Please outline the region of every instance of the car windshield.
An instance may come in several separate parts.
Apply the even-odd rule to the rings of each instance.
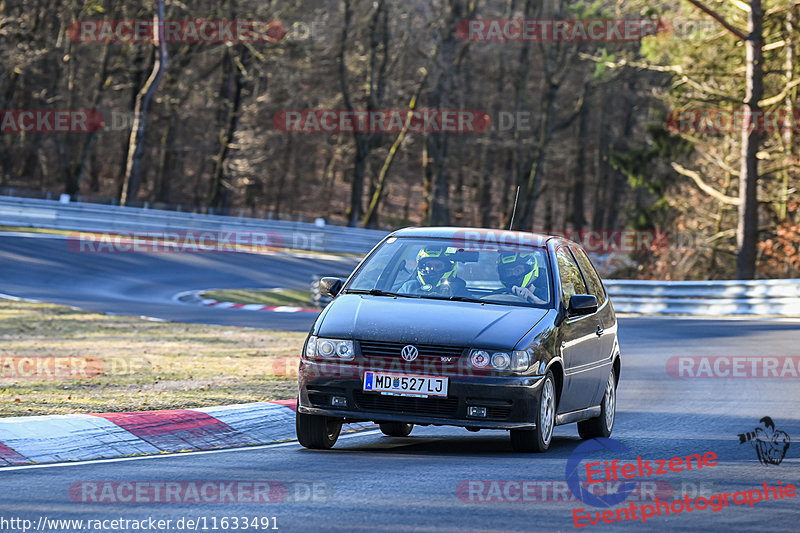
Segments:
[[[552,287],[546,250],[540,247],[525,245],[476,246],[474,242],[449,239],[392,237],[384,242],[362,265],[345,289],[345,293],[365,293],[374,295],[478,302],[504,305],[527,306],[548,308],[552,306]]]

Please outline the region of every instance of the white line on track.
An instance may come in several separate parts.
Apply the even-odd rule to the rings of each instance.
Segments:
[[[62,234],[39,233],[31,232],[33,233],[15,232],[4,232],[0,231],[0,237],[11,237],[34,238],[47,239],[66,240],[69,236]]]
[[[112,463],[132,461],[182,457],[188,456],[259,450],[290,446],[299,446],[299,442],[293,441],[271,444],[214,450],[205,450],[189,452],[181,452],[153,455],[92,460],[61,463],[54,463],[0,467],[0,474],[7,471],[76,466],[107,463]],[[338,440],[379,434],[381,430],[362,431],[341,435]]]

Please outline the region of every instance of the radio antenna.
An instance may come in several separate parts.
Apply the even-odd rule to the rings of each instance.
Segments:
[[[514,203],[512,213],[512,215],[507,229],[510,230],[512,229],[516,211],[518,199],[520,187],[518,186],[517,185]]]

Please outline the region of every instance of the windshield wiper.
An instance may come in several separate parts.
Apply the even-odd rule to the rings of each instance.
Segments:
[[[451,296],[447,299],[454,301],[474,302],[479,303],[487,303],[483,300],[482,300],[474,298],[461,296]]]
[[[424,299],[442,300],[459,301],[480,303],[486,303],[485,301],[469,297],[461,296],[443,296],[423,295],[417,297]]]
[[[366,294],[376,296],[403,297],[414,298],[418,296],[404,294],[400,294],[388,291],[377,289],[371,289],[367,290],[361,289],[349,289],[344,292],[350,294]]]

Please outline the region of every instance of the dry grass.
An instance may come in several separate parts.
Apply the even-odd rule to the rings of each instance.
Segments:
[[[145,410],[185,408],[290,398],[296,395],[296,378],[286,376],[296,367],[305,334],[233,327],[159,322],[133,317],[111,316],[54,305],[0,300],[0,416]],[[20,363],[20,358],[67,357],[101,362],[102,372],[94,377],[19,377]]]

